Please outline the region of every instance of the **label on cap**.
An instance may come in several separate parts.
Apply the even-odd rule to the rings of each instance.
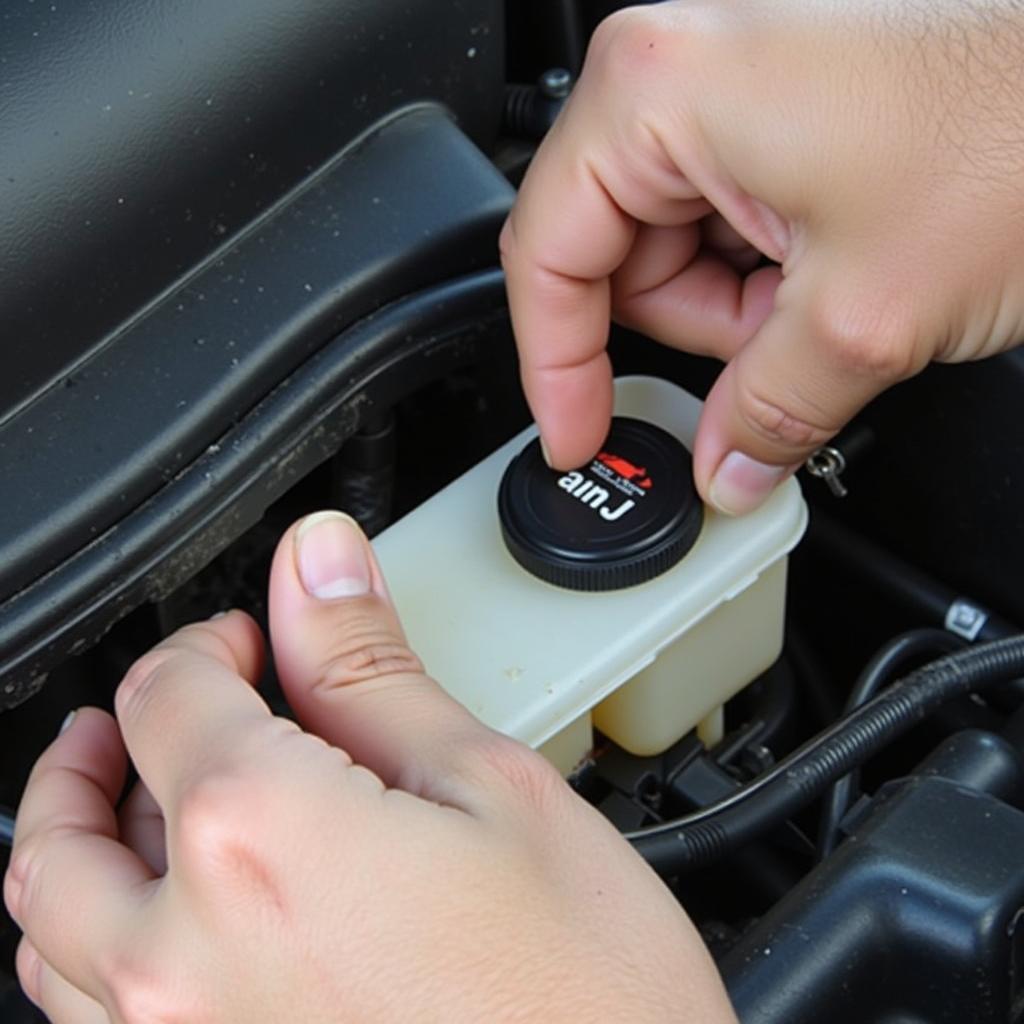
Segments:
[[[586,473],[579,471],[571,471],[558,480],[558,486],[586,505],[599,513],[603,519],[613,522],[623,517],[637,507],[637,502],[644,499],[653,486],[653,482],[646,469],[638,467],[623,457],[602,451],[591,463]],[[602,483],[609,485],[621,494],[613,495]]]
[[[538,442],[531,443],[510,466],[502,482],[498,501],[504,537],[512,555],[529,571],[551,582],[579,589],[613,589],[648,580],[678,560],[695,540],[702,520],[702,508],[693,488],[689,454],[678,440],[652,424],[617,417],[603,449],[587,466],[563,473],[552,471],[543,461]]]

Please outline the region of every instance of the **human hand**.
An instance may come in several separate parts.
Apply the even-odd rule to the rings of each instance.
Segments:
[[[259,676],[263,648],[255,622],[240,612],[182,629],[134,664],[116,694],[117,718],[86,708],[38,760],[21,805],[4,899],[24,933],[17,969],[26,992],[57,1024],[258,1022],[671,1020],[710,1023],[735,1021],[713,967],[691,924],[659,880],[599,814],[577,798],[540,756],[484,727],[429,679],[408,647],[368,544],[349,519],[328,513],[308,518],[285,534],[276,554],[270,587],[272,641],[279,677],[303,727],[273,716],[250,683]],[[126,775],[126,749],[142,780],[120,811],[114,809]]]
[[[620,12],[598,27],[578,86],[537,154],[503,233],[502,248],[524,386],[553,466],[569,469],[591,458],[605,437],[611,411],[611,373],[605,350],[609,316],[670,345],[729,361],[707,400],[694,451],[694,478],[704,499],[730,514],[749,511],[874,396],[933,361],[961,361],[996,353],[1024,337],[1024,12],[1009,0],[923,4],[902,0],[875,2],[723,1],[654,4]],[[757,268],[762,253],[782,266]]]

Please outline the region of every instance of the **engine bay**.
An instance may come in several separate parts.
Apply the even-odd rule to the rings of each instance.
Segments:
[[[47,228],[30,243],[9,224],[2,263],[29,284],[0,294],[0,312],[16,372],[0,388],[0,684],[0,822],[8,840],[29,769],[69,711],[85,704],[111,708],[115,686],[137,657],[178,626],[238,606],[267,626],[266,581],[275,544],[290,522],[319,507],[345,509],[414,580],[419,567],[393,538],[501,449],[530,437],[495,237],[530,158],[569,92],[594,25],[617,4],[472,2],[434,19],[426,4],[347,4],[341,25],[317,3],[299,4],[285,33],[270,5],[218,4],[225,39],[245,20],[276,34],[281,66],[239,72],[267,88],[240,92],[198,149],[187,142],[215,93],[197,85],[180,120],[162,120],[166,155],[184,145],[189,176],[180,195],[151,170],[132,222],[124,222],[117,167],[84,186],[74,215],[104,225],[105,237],[69,257],[55,242],[59,219],[11,201],[8,218],[35,215]],[[655,612],[634,608],[638,641],[628,673],[614,661],[588,695],[528,735],[523,688],[536,671],[538,708],[564,683],[530,652],[500,660],[477,698],[456,695],[490,723],[538,747],[577,727],[572,753],[552,756],[571,786],[631,840],[699,926],[743,1024],[992,1022],[1024,1020],[1024,641],[1020,568],[1024,563],[1024,434],[1018,417],[1024,362],[1020,351],[960,367],[935,366],[873,402],[790,487],[794,534],[724,584],[708,582],[726,555],[686,578],[715,523],[669,574],[674,601],[711,587],[697,611],[678,611],[667,636],[742,598],[745,587],[778,564],[777,592],[717,626],[721,635],[660,664],[668,687],[645,726],[625,728],[603,702],[667,645],[644,630]],[[517,578],[468,629],[469,610],[424,633],[475,657],[499,635],[521,645],[515,600],[524,600],[523,631],[596,595],[560,591],[549,607]],[[637,379],[703,398],[721,367],[614,326],[609,350],[621,390]],[[0,932],[0,1017],[15,1024],[42,1019],[19,993],[12,962],[19,931],[5,913]],[[42,66],[48,54],[27,41],[50,14],[0,3],[15,25],[0,50]],[[436,558],[467,560],[450,571],[453,589],[495,579],[466,531]],[[12,118],[0,155],[19,182],[33,154]],[[316,70],[291,100],[304,114],[290,135],[287,89],[270,86],[297,75],[316,49]],[[581,508],[615,517],[608,491],[569,481]],[[97,124],[134,139],[139,112],[105,111],[98,98]],[[650,479],[647,466],[618,462],[621,496]],[[270,666],[260,689],[275,712],[290,715]],[[496,475],[485,512],[500,558]],[[66,198],[79,167],[35,191]],[[459,658],[421,652],[440,681]],[[69,297],[51,306],[33,292],[57,280]],[[197,37],[211,25],[181,4],[182,23]],[[503,718],[484,709],[489,688],[502,686]],[[652,580],[621,592],[667,599]],[[78,69],[96,83],[99,44]],[[210,67],[220,51],[192,52],[197,72]],[[134,169],[160,160],[140,150],[129,161]],[[645,733],[676,715],[676,732]],[[337,51],[310,42],[328,30]],[[182,194],[201,193],[184,216]],[[696,712],[677,710],[697,692]],[[735,672],[723,663],[750,653]]]

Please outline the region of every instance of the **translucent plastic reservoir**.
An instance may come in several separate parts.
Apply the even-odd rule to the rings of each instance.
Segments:
[[[776,660],[782,645],[787,556],[803,534],[808,516],[797,483],[790,479],[757,512],[734,520],[708,510],[697,543],[675,567],[650,582],[618,591],[593,593],[564,590],[535,578],[513,561],[503,543],[495,501],[507,463],[537,434],[529,428],[378,537],[374,544],[411,644],[438,682],[485,723],[545,753],[566,773],[591,749],[593,725],[632,753],[647,755],[661,752],[699,724],[712,740],[720,706]],[[674,385],[654,378],[632,377],[616,381],[615,414],[652,421],[691,448],[702,403]]]

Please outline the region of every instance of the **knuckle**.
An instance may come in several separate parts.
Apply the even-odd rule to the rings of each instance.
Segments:
[[[477,742],[474,750],[469,751],[468,763],[492,778],[496,776],[515,797],[535,811],[545,811],[565,795],[565,780],[544,757],[523,744],[499,734],[487,735]]]
[[[592,66],[596,62],[604,60],[615,47],[617,38],[623,30],[623,23],[630,17],[628,9],[614,12],[600,21],[591,35],[587,55],[587,64]]]
[[[341,652],[334,657],[323,674],[319,688],[328,690],[379,677],[403,674],[423,674],[423,666],[419,659],[403,645],[384,641],[378,642],[371,641]]]
[[[120,685],[118,693],[118,702],[123,710],[132,712],[149,701],[153,689],[166,672],[168,662],[176,655],[168,649],[157,648],[148,652],[135,661],[126,674]]]
[[[191,783],[181,795],[174,821],[174,846],[190,866],[202,872],[219,872],[220,866],[233,858],[238,847],[248,840],[256,845],[254,833],[260,821],[266,820],[267,790],[257,779],[225,775],[210,775]]]
[[[184,872],[201,886],[206,883],[214,895],[207,904],[214,913],[220,915],[223,924],[251,922],[253,908],[277,921],[290,915],[287,881],[276,860],[275,852],[280,846],[280,835],[275,823],[281,820],[281,801],[272,784],[250,778],[210,777],[195,784],[184,794],[177,817],[173,843]]]
[[[313,687],[314,691],[329,692],[360,682],[396,675],[424,675],[423,663],[404,643],[368,619],[349,623],[344,635],[337,638],[323,661],[323,667]]]
[[[5,902],[12,915],[23,925],[30,924],[34,915],[40,909],[45,870],[45,846],[55,837],[52,832],[46,835],[34,835],[22,844],[11,860],[4,881],[4,892]]]
[[[908,326],[909,312],[901,303],[876,299],[867,303],[862,294],[854,297],[823,296],[812,309],[811,335],[825,346],[841,373],[849,373],[887,384],[906,378],[916,371],[917,356],[912,333]]]
[[[119,952],[101,967],[100,974],[104,981],[108,1003],[114,1019],[125,1024],[203,1024],[212,1018],[197,1005],[187,1005],[192,1001],[180,985],[175,984],[164,972],[153,968],[138,954]]]
[[[615,77],[621,72],[631,73],[658,55],[659,48],[658,43],[663,31],[662,24],[657,11],[646,7],[626,7],[613,13],[600,22],[592,36],[587,56],[588,63],[595,64]]]
[[[811,422],[788,411],[773,401],[748,389],[741,392],[738,400],[740,416],[753,432],[766,441],[790,448],[803,450],[819,447],[835,434],[838,425]]]
[[[24,858],[25,854],[21,852],[12,859],[4,876],[3,887],[3,893],[4,903],[12,919],[17,921],[21,920],[24,903],[23,882],[28,866]]]
[[[517,249],[517,238],[512,216],[510,214],[506,219],[499,235],[498,244],[499,257],[503,266],[507,269],[516,259]]]
[[[38,1006],[41,1000],[42,992],[42,977],[43,963],[37,952],[28,943],[24,937],[19,944],[17,951],[15,965],[17,978],[22,989],[31,1001]]]

